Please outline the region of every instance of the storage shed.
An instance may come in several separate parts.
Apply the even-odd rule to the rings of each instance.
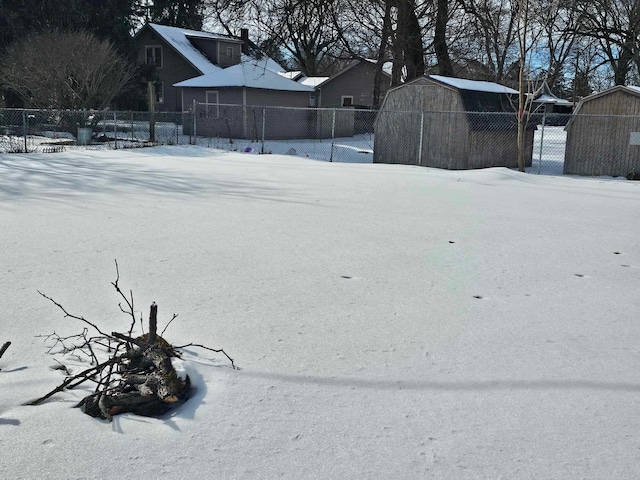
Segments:
[[[640,173],[640,87],[619,85],[584,98],[579,103],[566,127],[567,137],[565,150],[564,173],[569,174],[591,176],[626,176],[631,179]]]
[[[515,112],[518,91],[492,82],[467,80],[430,74],[388,91],[375,123],[374,163],[397,163],[449,169],[469,169],[499,166],[517,168],[517,117]],[[527,126],[525,164],[530,167],[533,151],[533,138],[535,123]]]

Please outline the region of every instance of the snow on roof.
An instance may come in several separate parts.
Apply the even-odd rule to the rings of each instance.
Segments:
[[[562,99],[554,95],[543,94],[534,100],[534,102],[539,103],[549,104],[562,105],[574,105],[570,100]]]
[[[241,60],[242,63],[246,63],[253,64],[260,68],[268,70],[274,73],[278,73],[284,70],[283,67],[271,58],[265,55],[258,56],[254,56],[243,54],[242,53]]]
[[[640,93],[640,86],[628,85],[626,87],[638,93]]]
[[[301,71],[293,71],[287,72],[283,71],[279,71],[278,74],[286,78],[288,78],[292,80],[297,81],[297,78],[303,76]]]
[[[314,90],[311,87],[305,86],[284,77],[264,67],[263,63],[253,62],[245,62],[215,72],[190,79],[174,84],[175,87],[215,88],[224,87],[246,87],[260,89],[291,91],[301,91],[310,92]]]
[[[221,67],[214,64],[205,56],[189,41],[189,37],[197,38],[223,39],[226,41],[241,41],[225,35],[197,31],[149,23],[148,25],[190,63],[203,74],[213,73],[221,70]]]
[[[448,77],[437,75],[429,75],[429,78],[461,90],[468,90],[492,93],[499,93],[518,94],[518,91],[502,85],[493,82],[462,79],[460,78]]]
[[[306,85],[310,87],[316,87],[323,83],[331,77],[307,77],[297,83],[299,83],[303,85]]]

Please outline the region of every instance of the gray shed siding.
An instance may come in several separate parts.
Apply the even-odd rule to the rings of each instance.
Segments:
[[[466,157],[468,144],[458,140],[468,136],[469,127],[461,100],[455,90],[430,83],[419,81],[388,93],[376,120],[374,142],[374,163],[397,163],[428,166],[453,169],[466,168],[466,164],[461,166],[458,159]],[[420,153],[420,128],[421,122],[423,126],[422,143],[422,153]],[[422,111],[430,112],[425,114],[422,120]],[[461,112],[443,114],[438,112]]]
[[[373,107],[373,96],[375,73],[376,65],[366,61],[360,61],[358,63],[342,73],[328,80],[318,88],[320,92],[320,102],[319,106],[327,108],[338,108],[342,106],[342,96],[352,96],[354,105],[360,107]],[[380,98],[383,98],[390,84],[390,78],[386,75],[382,75],[382,81]]]
[[[564,174],[592,176],[626,176],[640,172],[640,146],[631,144],[631,134],[640,132],[640,96],[614,87],[611,92],[596,96],[592,99],[585,99],[577,112],[566,127],[567,133],[564,167]]]
[[[146,46],[161,46],[162,50],[163,66],[157,70],[159,81],[163,82],[164,86],[163,94],[164,98],[164,102],[156,105],[156,111],[181,111],[182,106],[181,91],[173,86],[173,84],[202,74],[192,66],[159,36],[150,28],[146,27],[140,33],[136,39],[138,54],[138,62],[143,65],[146,61]]]
[[[447,169],[468,169],[501,166],[517,169],[517,134],[515,130],[502,131],[489,128],[492,118],[487,114],[487,129],[480,126],[472,127],[461,97],[455,88],[435,82],[426,78],[422,78],[388,92],[375,123],[374,150],[374,162],[408,164]],[[533,130],[526,132],[526,164],[530,167],[533,150]]]

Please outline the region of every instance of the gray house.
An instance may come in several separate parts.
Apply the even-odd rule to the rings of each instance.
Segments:
[[[592,176],[625,176],[636,179],[640,173],[640,87],[618,85],[604,91],[583,98],[577,106],[571,119],[566,126],[567,138],[565,150],[564,173],[568,174]]]
[[[517,129],[517,117],[515,111],[518,91],[495,83],[429,75],[388,91],[375,122],[374,162],[408,164],[449,169],[471,169],[499,166],[518,168]],[[527,127],[525,138],[525,164],[530,167],[533,151],[533,135],[536,127],[532,124]]]
[[[246,61],[236,65],[205,75],[179,82],[174,85],[181,93],[181,110],[186,111],[196,107],[196,135],[236,138],[277,138],[313,138],[317,136],[316,125],[317,111],[308,108],[310,99],[314,92],[313,88],[298,83],[268,69],[264,62]],[[286,109],[281,107],[299,107],[295,109]],[[188,132],[190,126],[185,126]]]
[[[233,37],[149,23],[137,32],[134,38],[138,55],[138,64],[154,65],[158,78],[155,87],[157,111],[181,111],[182,105],[182,99],[180,91],[172,86],[177,82],[198,76],[215,72],[223,68],[240,62],[243,45],[243,40]]]
[[[374,101],[373,97],[376,69],[375,62],[364,60],[353,60],[343,69],[331,77],[320,77],[321,81],[314,84],[317,94],[316,106],[328,108],[350,107],[361,108],[374,108]],[[383,69],[380,93],[380,98],[383,98],[390,86],[391,76]],[[313,77],[307,80],[302,80],[303,83],[309,84]]]

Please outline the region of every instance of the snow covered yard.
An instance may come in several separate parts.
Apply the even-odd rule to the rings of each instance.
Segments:
[[[1,342],[14,342],[0,361],[0,477],[18,479],[140,478],[301,479],[440,479],[639,478],[640,463],[640,183],[614,180],[533,176],[501,168],[459,172],[398,165],[328,163],[290,156],[229,153],[193,146],[114,151],[80,151],[57,154],[0,155]],[[71,408],[87,391],[63,392],[37,408],[20,405],[47,392],[64,380],[40,335],[78,333],[83,327],[36,293],[38,289],[109,331],[129,328],[110,282],[115,279],[114,258],[119,262],[121,287],[133,290],[136,306],[145,316],[152,301],[159,303],[159,325],[179,314],[164,336],[176,345],[193,342],[227,350],[241,369],[233,371],[224,357],[190,348],[183,365],[198,388],[195,397],[163,420],[124,415],[107,424]],[[82,367],[76,360],[57,358],[77,371]]]

